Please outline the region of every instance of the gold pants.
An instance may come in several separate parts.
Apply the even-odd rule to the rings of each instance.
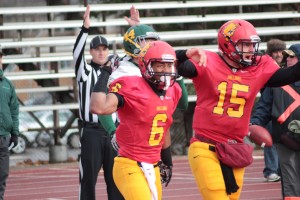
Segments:
[[[208,149],[210,144],[201,142],[195,142],[190,145],[188,153],[188,157],[191,170],[196,180],[197,185],[200,192],[205,200],[238,200],[241,192],[243,183],[243,179],[245,168],[241,168],[233,169],[233,171],[237,184],[239,187],[238,191],[229,195],[226,192],[226,190],[222,172],[219,161],[215,152]]]
[[[136,161],[123,157],[115,157],[114,162],[113,173],[113,177],[116,185],[123,196],[127,200],[151,200],[152,198],[149,186],[142,170],[138,165]],[[158,194],[158,199],[161,200],[162,198],[162,187],[160,177],[159,167],[155,167],[156,182],[156,186]]]

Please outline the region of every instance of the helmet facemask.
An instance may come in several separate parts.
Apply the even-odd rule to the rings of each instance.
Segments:
[[[160,40],[160,39],[159,35],[155,32],[147,32],[146,35],[137,36],[134,40],[134,43],[136,47],[136,49],[134,49],[134,57],[137,57],[143,47],[149,42]]]
[[[174,84],[177,76],[176,67],[175,68],[176,62],[176,55],[174,50],[168,43],[161,41],[156,41],[150,42],[141,50],[139,57],[139,64],[142,76],[152,85],[159,90],[166,90]],[[167,68],[169,70],[164,70]]]
[[[174,59],[167,60],[155,59],[150,59],[148,63],[146,64],[147,68],[146,72],[143,74],[141,75],[146,79],[154,84],[158,90],[166,90],[174,84],[177,76],[177,72],[176,72]],[[172,63],[171,66],[172,69],[171,72],[155,72],[152,66],[155,62],[166,63]]]
[[[258,37],[257,39],[249,40],[240,40],[235,44],[234,45],[232,41],[230,41],[235,48],[235,51],[231,53],[231,56],[229,56],[233,61],[237,63],[241,66],[244,67],[251,66],[255,66],[260,62],[261,56],[262,55],[259,51],[259,48],[260,40]],[[248,45],[251,45],[253,50],[254,51],[244,51],[244,47]],[[240,44],[241,49],[240,49],[238,44]],[[259,57],[259,58],[256,57],[260,56]]]

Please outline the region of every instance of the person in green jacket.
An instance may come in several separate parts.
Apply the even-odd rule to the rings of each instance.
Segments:
[[[15,89],[11,82],[3,75],[2,62],[2,58],[3,54],[0,48],[0,200],[4,200],[4,194],[6,186],[6,181],[8,177],[9,173],[9,150],[14,147],[18,145],[19,123],[19,105]]]

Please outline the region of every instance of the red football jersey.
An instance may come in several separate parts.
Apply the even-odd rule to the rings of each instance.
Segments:
[[[110,92],[116,92],[124,97],[124,106],[118,110],[118,115],[120,119],[120,124],[116,131],[116,135],[117,141],[120,147],[119,152],[120,155],[140,162],[154,163],[159,161],[161,148],[165,138],[165,133],[170,127],[173,120],[172,115],[175,110],[181,95],[181,87],[176,83],[171,87],[169,87],[164,97],[159,97],[145,80],[144,78],[136,76],[127,76],[115,80],[110,86]]]
[[[234,140],[241,142],[248,132],[248,126],[252,110],[257,94],[270,78],[279,68],[275,61],[270,56],[263,56],[258,66],[251,66],[240,69],[229,68],[218,54],[212,52],[206,51],[207,59],[207,63],[206,67],[199,66],[195,64],[198,74],[193,80],[197,96],[197,99],[193,122],[193,127],[195,134],[199,134],[218,142],[226,142],[230,140]],[[195,141],[195,138],[192,138],[191,142]]]

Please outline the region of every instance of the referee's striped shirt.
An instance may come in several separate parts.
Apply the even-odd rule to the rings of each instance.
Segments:
[[[94,63],[88,64],[87,63],[84,56],[84,51],[86,40],[88,36],[88,29],[83,26],[76,40],[73,51],[73,59],[75,66],[75,72],[78,89],[79,112],[80,119],[87,122],[93,122],[98,123],[98,115],[90,113],[90,99],[93,88],[96,82],[98,77],[101,73],[99,65],[98,66]]]

